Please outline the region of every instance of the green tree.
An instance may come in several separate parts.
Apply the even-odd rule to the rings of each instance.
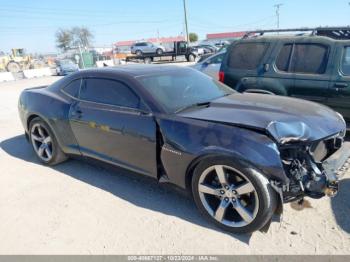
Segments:
[[[57,47],[62,50],[66,51],[72,48],[75,48],[80,45],[84,48],[90,47],[92,43],[93,37],[93,35],[89,29],[85,27],[74,27],[70,29],[59,29],[56,33],[56,39]]]
[[[70,30],[63,29],[59,29],[56,33],[56,39],[57,47],[62,50],[65,51],[66,51],[71,48],[72,42],[72,35],[70,31]]]
[[[195,33],[189,33],[189,40],[190,42],[194,42],[198,41],[198,35]]]
[[[93,35],[89,29],[85,27],[74,27],[71,29],[71,33],[73,41],[73,45],[77,46],[80,45],[85,48],[91,46],[91,44],[93,39]]]

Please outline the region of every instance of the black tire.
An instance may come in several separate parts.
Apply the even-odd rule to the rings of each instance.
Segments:
[[[220,228],[231,233],[242,234],[250,233],[261,229],[270,221],[276,209],[278,201],[278,197],[276,193],[263,175],[250,167],[243,166],[237,162],[232,160],[232,158],[222,157],[213,157],[215,158],[206,159],[200,162],[196,167],[193,174],[191,184],[193,197],[197,207],[204,216],[206,218]],[[216,165],[222,165],[229,166],[240,172],[249,179],[249,181],[254,187],[258,200],[258,210],[254,219],[247,225],[240,227],[234,227],[228,226],[218,221],[211,215],[209,213],[204,206],[200,198],[198,186],[199,184],[199,180],[203,172],[209,168]]]
[[[144,58],[144,63],[147,64],[151,64],[152,62],[152,58],[151,57],[148,57]]]
[[[141,56],[143,54],[141,50],[136,50],[135,54],[138,56]]]
[[[163,50],[160,48],[159,47],[156,51],[157,56],[158,55],[162,55],[163,54]]]
[[[6,68],[8,72],[15,73],[17,73],[21,71],[21,67],[19,63],[12,61],[8,63]]]
[[[189,63],[190,62],[194,62],[195,60],[195,56],[193,54],[189,54],[187,59]]]
[[[29,140],[31,144],[38,159],[43,163],[51,166],[56,165],[67,160],[69,158],[65,154],[60,147],[54,134],[48,125],[41,118],[37,117],[32,120],[31,121],[29,125]],[[44,131],[51,139],[51,149],[52,157],[49,159],[45,160],[41,157],[38,154],[34,144],[33,139],[34,134],[32,134],[33,127],[38,125],[41,126],[44,130]]]

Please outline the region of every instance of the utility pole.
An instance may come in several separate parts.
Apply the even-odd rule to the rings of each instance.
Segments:
[[[184,14],[185,23],[186,37],[187,43],[189,46],[189,35],[188,30],[187,17],[186,4],[186,0],[183,0]]]
[[[281,3],[279,4],[274,5],[274,6],[276,9],[277,24],[277,29],[279,29],[280,25],[280,7],[284,5]]]

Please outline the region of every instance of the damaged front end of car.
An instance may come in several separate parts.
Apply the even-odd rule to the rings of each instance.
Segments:
[[[344,129],[337,133],[321,138],[315,134],[314,129],[312,130],[305,124],[301,122],[288,123],[272,122],[267,129],[269,133],[274,139],[278,146],[285,173],[290,181],[285,184],[275,181],[271,182],[272,186],[277,190],[284,203],[296,201],[301,201],[304,197],[321,198],[327,195],[331,197],[335,196],[338,191],[338,183],[340,173],[344,173],[349,166],[350,160],[350,144],[344,142],[346,130],[344,121]]]

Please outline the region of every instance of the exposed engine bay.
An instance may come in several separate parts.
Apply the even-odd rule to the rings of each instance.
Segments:
[[[344,134],[341,133],[324,140],[314,142],[310,144],[291,144],[280,146],[281,157],[285,171],[290,181],[287,185],[279,185],[283,195],[283,202],[286,203],[303,199],[306,196],[317,199],[326,195],[331,197],[336,195],[338,191],[338,177],[335,171],[349,167],[349,161],[350,152],[347,152],[347,156],[339,167],[325,168],[325,165],[329,165],[328,160],[333,157],[337,157],[335,153],[342,147],[344,139]],[[343,147],[341,151],[347,151]],[[334,165],[334,160],[330,162]]]

